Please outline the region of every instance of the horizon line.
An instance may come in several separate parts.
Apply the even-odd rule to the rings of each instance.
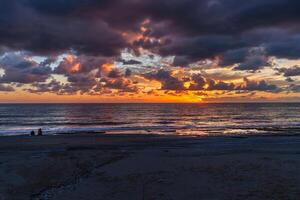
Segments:
[[[249,102],[244,101],[240,102],[236,101],[231,101],[233,102],[12,102],[14,103],[8,102],[0,102],[0,105],[17,104],[227,104],[248,104],[271,103],[269,104],[276,103],[300,103],[299,101],[255,101],[247,101]]]

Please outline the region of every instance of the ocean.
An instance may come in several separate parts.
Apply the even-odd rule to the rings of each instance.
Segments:
[[[230,103],[208,104],[201,104],[0,104],[0,136],[29,134],[30,130],[36,130],[41,127],[46,134],[97,133],[105,132],[107,134],[123,133],[126,134],[161,134],[211,136],[241,135],[290,134],[296,134],[300,133],[300,103]]]

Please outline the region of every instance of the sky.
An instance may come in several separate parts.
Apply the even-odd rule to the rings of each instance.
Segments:
[[[91,103],[104,102],[108,103],[127,102],[137,103],[180,102],[184,103],[213,102],[300,102],[300,0],[250,0],[246,1],[234,0],[71,0],[0,0],[0,103]]]

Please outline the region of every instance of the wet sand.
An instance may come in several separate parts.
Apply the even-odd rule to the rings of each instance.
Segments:
[[[18,136],[0,138],[0,200],[29,199],[48,199],[67,200],[71,199],[92,200],[151,200],[192,199],[217,200],[244,200],[248,199],[255,200],[268,199],[272,200],[299,199],[300,193],[300,137],[296,136],[206,137],[188,137],[141,135],[120,135],[80,134],[78,135],[44,136],[40,137]]]

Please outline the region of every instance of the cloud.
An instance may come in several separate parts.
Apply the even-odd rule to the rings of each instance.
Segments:
[[[300,92],[300,85],[292,84],[291,84],[289,88],[289,90],[293,92],[298,93]]]
[[[224,57],[223,65],[234,62],[234,64],[242,63],[235,69],[244,70],[258,70],[265,62],[265,57],[254,56],[245,58],[242,51],[247,51],[254,47],[266,49],[266,57],[273,56],[292,58],[299,58],[299,32],[296,28],[300,18],[299,14],[300,4],[297,0],[254,0],[241,3],[237,0],[202,1],[192,0],[167,0],[159,1],[145,0],[141,1],[127,0],[116,1],[100,0],[75,1],[47,0],[42,1],[34,0],[26,0],[16,1],[2,0],[0,4],[0,46],[17,50],[25,50],[34,52],[38,54],[57,54],[72,50],[79,54],[99,56],[117,56],[122,49],[137,46],[141,46],[146,49],[154,50],[162,55],[175,55],[175,65],[186,65],[191,62],[216,56]],[[140,34],[132,43],[127,37]],[[240,55],[231,56],[232,52],[239,53]],[[128,61],[128,64],[138,64],[133,62]]]
[[[247,48],[243,48],[239,49],[236,49],[225,51],[220,60],[219,65],[223,67],[233,65],[237,63],[242,63],[246,58],[249,52],[249,49]]]
[[[14,92],[15,90],[12,86],[8,85],[0,84],[0,92]]]
[[[249,80],[248,78],[244,78],[244,84],[240,86],[237,87],[236,90],[256,91],[276,92],[277,92],[281,91],[279,90],[281,89],[276,86],[277,85],[273,85],[268,83],[264,80],[257,81]]]
[[[193,76],[192,74],[191,81],[192,79],[193,83],[191,83],[188,89],[191,90],[203,90],[205,85],[207,84],[206,81],[206,79],[200,74],[194,74]]]
[[[65,85],[69,87],[63,89],[63,92],[67,93],[71,93],[71,94],[79,92],[83,94],[89,93],[91,90],[99,84],[99,78],[101,78],[102,74],[106,74],[106,75],[110,73],[112,69],[106,64],[109,58],[99,56],[99,57],[95,56],[79,55],[81,56],[70,55],[66,55],[54,70],[53,73],[55,74],[64,75],[67,79],[68,83],[69,84]]]
[[[58,81],[53,79],[48,83],[36,83],[32,84],[32,88],[27,89],[25,90],[31,93],[34,93],[39,94],[46,93],[46,92],[58,94],[73,94],[75,93],[68,90],[69,86],[68,84],[62,84],[62,83]]]
[[[108,74],[108,77],[111,78],[119,78],[123,75],[120,74],[122,73],[120,72],[116,69],[111,70]]]
[[[290,68],[276,68],[276,70],[280,73],[281,73],[286,77],[300,76],[300,67],[296,65]]]
[[[162,69],[156,72],[151,72],[143,75],[146,79],[153,80],[155,80],[161,82],[162,86],[161,87],[162,90],[184,90],[185,88],[182,81],[177,78],[173,76],[172,76],[170,71],[166,71]]]
[[[173,38],[171,42],[161,47],[159,51],[161,55],[175,55],[190,61],[188,62],[194,62],[201,59],[212,58],[227,51],[227,50],[241,47],[243,44],[238,40],[232,36],[220,35],[206,35],[200,36],[184,38]],[[187,63],[187,61],[184,62]]]
[[[206,77],[199,73],[193,74],[189,77],[186,76],[180,79],[172,75],[172,72],[163,70],[159,70],[158,72],[151,72],[143,75],[146,79],[159,81],[162,84],[161,89],[164,90],[187,91],[214,91],[218,90],[229,91],[256,91],[275,92],[279,92],[283,90],[275,85],[267,83],[265,80],[256,81],[254,80],[249,80],[248,78],[244,78],[242,84],[236,84],[229,82],[225,82],[220,80],[216,80]],[[185,86],[185,83],[189,83],[188,87]]]
[[[66,56],[63,59],[56,68],[55,67],[54,73],[69,76],[67,75],[71,74],[88,73],[94,70],[101,70],[101,66],[106,63],[108,62],[109,58],[105,57],[97,56],[85,56],[87,55],[76,56],[71,54]]]
[[[249,50],[248,53],[244,58],[242,62],[235,67],[234,66],[234,70],[243,70],[250,71],[254,72],[266,66],[271,66],[269,62],[268,63],[269,59],[265,54],[265,53],[264,49],[260,48],[253,48]]]
[[[120,92],[127,92],[134,93],[138,92],[138,87],[130,80],[122,77],[119,77],[115,78],[102,78],[101,81],[102,85],[98,87],[101,88],[115,89],[118,90]]]
[[[185,56],[175,56],[173,63],[174,66],[179,66],[183,67],[188,65],[189,63],[189,59]]]
[[[50,67],[44,65],[44,63],[40,64],[28,58],[26,58],[26,55],[19,53],[6,53],[0,60],[0,68],[4,69],[4,75],[0,78],[0,82],[3,83],[16,83],[27,84],[37,82],[43,82],[47,80],[51,75],[52,71]]]
[[[128,67],[125,71],[125,77],[130,77],[132,74],[132,72]]]
[[[102,55],[109,56],[119,54],[120,50],[126,46],[126,42],[119,32],[109,27],[105,21],[101,18],[91,19],[80,17],[79,13],[84,11],[82,9],[92,10],[94,5],[101,9],[101,5],[95,1],[91,1],[84,3],[80,1],[68,2],[63,3],[59,0],[52,1],[48,0],[42,2],[34,0],[10,1],[5,0],[0,2],[0,19],[0,46],[5,46],[14,50],[25,50],[34,52],[40,54],[54,54],[72,50],[82,54]]]
[[[119,61],[123,63],[123,65],[139,65],[143,63],[141,62],[136,60],[130,59],[132,60],[124,60],[122,59]]]
[[[82,73],[80,74],[69,75],[67,81],[68,79],[70,89],[72,90],[71,93],[75,93],[78,91],[82,94],[88,93],[94,87],[97,85],[98,81],[93,75],[89,74]]]
[[[294,82],[294,81],[291,77],[287,77],[286,80],[288,82]]]
[[[32,93],[40,93],[47,92],[59,94],[78,94],[76,93],[94,95],[101,94],[106,89],[112,89],[117,90],[120,92],[136,92],[139,90],[132,81],[126,78],[130,75],[129,71],[125,71],[125,74],[123,74],[113,65],[106,62],[110,61],[110,58],[104,57],[89,56],[83,55],[78,56],[69,54],[71,55],[65,55],[51,73],[55,74],[62,75],[66,78],[66,82],[62,82],[55,79],[53,79],[49,82],[45,83],[36,83],[32,84],[32,88],[26,90]],[[52,60],[46,60],[41,64],[46,65],[53,62]]]
[[[221,81],[216,82],[215,80],[210,79],[209,78],[207,82],[208,86],[207,90],[235,90],[235,86],[236,87],[233,83],[228,83]]]
[[[143,35],[153,39],[139,39],[135,41],[146,48],[161,47],[160,52],[166,54],[170,53],[180,56],[185,56],[174,47],[181,47],[188,51],[186,56],[195,59],[199,59],[219,54],[228,50],[234,50],[242,47],[261,46],[271,39],[265,38],[255,42],[247,43],[248,38],[239,37],[247,32],[257,29],[275,27],[282,29],[287,29],[285,24],[298,24],[300,6],[298,1],[294,0],[287,1],[283,0],[253,0],[240,4],[238,0],[216,1],[206,0],[202,1],[192,0],[170,0],[156,1],[148,0],[140,1],[126,0],[116,1],[100,0],[75,1],[47,0],[41,1],[33,0],[9,1],[5,0],[0,3],[1,10],[0,37],[0,46],[5,46],[17,50],[26,50],[41,53],[54,53],[67,51],[72,49],[79,53],[88,54],[110,56],[118,54],[120,50],[131,46],[121,33],[139,33],[141,23],[149,19],[147,30],[143,31]],[[289,39],[282,39],[278,42],[268,46],[268,52],[272,54],[280,54],[277,47],[286,48],[290,46],[296,47]],[[158,42],[167,38],[173,42],[162,43]],[[293,37],[293,42],[298,41],[297,37]],[[124,9],[125,5],[129,9]]]
[[[195,66],[190,64],[199,63],[204,60],[211,60],[217,63],[211,68],[225,68],[233,71],[243,78],[248,72],[257,73],[267,67],[271,67],[270,58],[300,59],[300,13],[300,3],[296,0],[256,0],[246,1],[242,3],[238,0],[163,0],[159,1],[147,0],[75,0],[71,1],[53,0],[2,0],[0,4],[0,65],[5,71],[4,75],[0,77],[0,84],[32,84],[32,92],[38,92],[77,93],[88,94],[97,90],[108,89],[124,91],[138,91],[131,67],[138,66],[134,70],[135,75],[141,75],[146,79],[160,81],[162,90],[191,91],[233,90],[279,92],[280,87],[263,81],[245,79],[241,86],[229,79],[222,78],[222,74],[217,76],[209,76],[203,72],[204,65],[197,66],[200,74],[189,75],[189,80],[185,80],[180,76],[173,74],[171,68],[185,67],[186,71]],[[299,76],[300,72],[298,65],[290,68],[276,68],[277,72],[283,75],[289,83],[294,80],[290,77]],[[50,78],[57,75],[66,76],[66,82],[53,81],[49,82]],[[119,54],[125,50],[129,52],[133,51],[137,55],[125,59]],[[142,66],[149,66],[164,68],[150,72]],[[155,58],[150,61],[146,60],[141,54],[149,55],[156,54]],[[33,57],[43,56],[47,59],[39,63]],[[173,63],[162,61],[168,56],[174,58]],[[116,67],[112,64],[117,63],[121,65]]]

